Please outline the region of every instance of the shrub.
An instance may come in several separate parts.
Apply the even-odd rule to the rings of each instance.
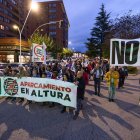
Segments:
[[[138,70],[137,67],[129,66],[128,67],[128,73],[131,74],[137,74]]]

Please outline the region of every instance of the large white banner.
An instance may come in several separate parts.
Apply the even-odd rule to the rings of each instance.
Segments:
[[[124,40],[126,39],[111,39],[110,45],[111,43],[110,50],[110,65],[119,66],[140,66],[140,39]]]
[[[12,77],[0,77],[0,96],[4,96],[19,97],[38,102],[47,102],[45,101],[52,102],[56,102],[61,104],[65,106],[68,106],[76,108],[77,91],[77,87],[75,84],[58,80],[49,79],[45,78],[38,78],[24,77],[20,78]]]
[[[43,45],[33,44],[32,51],[32,62],[40,62],[44,63],[46,60],[46,48],[45,47],[47,46]]]

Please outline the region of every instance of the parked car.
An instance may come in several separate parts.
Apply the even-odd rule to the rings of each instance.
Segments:
[[[0,63],[0,71],[2,71],[7,67],[8,63]]]

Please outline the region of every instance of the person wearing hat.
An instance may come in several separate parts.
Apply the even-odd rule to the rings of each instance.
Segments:
[[[108,89],[109,93],[109,102],[112,102],[110,101],[114,102],[115,95],[116,87],[118,84],[119,74],[117,70],[116,72],[114,67],[111,67],[109,71],[109,72],[106,73],[105,78],[107,82]]]
[[[25,77],[26,77],[26,71],[24,69],[23,65],[19,65],[19,73],[18,74],[20,78]]]

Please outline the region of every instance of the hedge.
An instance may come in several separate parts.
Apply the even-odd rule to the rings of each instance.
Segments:
[[[137,67],[130,66],[126,67],[128,68],[128,73],[131,74],[137,74],[138,72],[138,71]]]

